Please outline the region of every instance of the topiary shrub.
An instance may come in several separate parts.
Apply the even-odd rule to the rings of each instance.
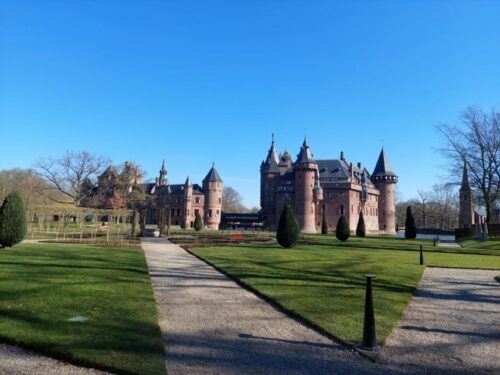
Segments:
[[[344,215],[342,215],[339,220],[337,224],[336,231],[336,236],[340,241],[345,242],[350,236],[350,231],[349,224],[346,219]]]
[[[359,218],[356,230],[356,236],[361,237],[365,237],[366,235],[366,230],[363,213],[364,212],[360,211]]]
[[[328,234],[328,226],[326,218],[326,214],[327,213],[323,212],[322,224],[321,229],[321,233],[324,235]]]
[[[197,212],[196,215],[194,225],[194,229],[197,231],[199,231],[203,229],[203,224],[201,216],[199,212]]]
[[[20,242],[25,238],[27,231],[27,221],[26,212],[22,198],[20,194],[16,192],[11,192],[5,199],[0,209],[0,245],[6,248],[11,247]]]
[[[298,223],[294,215],[291,205],[287,204],[284,208],[281,214],[277,230],[277,234],[276,238],[278,243],[285,248],[293,248],[297,243],[300,231]]]
[[[414,218],[411,211],[411,206],[408,206],[407,209],[406,213],[405,230],[405,238],[408,239],[415,239],[416,237],[416,226]]]

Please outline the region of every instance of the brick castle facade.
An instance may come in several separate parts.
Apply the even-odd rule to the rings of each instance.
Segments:
[[[272,143],[265,160],[261,163],[260,172],[261,180],[260,185],[261,207],[266,218],[264,226],[271,230],[276,229],[280,214],[286,204],[292,204],[301,232],[316,233],[321,231],[322,218],[325,213],[329,231],[334,231],[341,214],[346,217],[352,231],[356,228],[360,212],[363,212],[367,232],[372,232],[392,234],[396,233],[395,190],[395,185],[398,181],[398,177],[392,170],[383,148],[372,175],[360,163],[354,165],[346,160],[342,151],[338,159],[315,160],[306,139],[303,143],[294,163],[288,150],[279,156],[273,138]]]

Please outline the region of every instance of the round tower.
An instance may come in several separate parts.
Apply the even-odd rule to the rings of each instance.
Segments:
[[[306,140],[305,139],[294,165],[295,183],[295,214],[302,233],[316,233],[315,218],[315,202],[314,190],[318,165],[315,161]]]
[[[378,204],[378,208],[379,230],[389,234],[396,234],[396,220],[395,197],[395,185],[398,181],[398,176],[393,172],[388,159],[382,149],[375,168],[371,178],[372,182],[379,191]]]
[[[204,209],[204,227],[208,229],[218,229],[221,221],[222,205],[222,200],[223,182],[214,165],[213,165],[209,172],[203,181],[203,189],[205,194]]]

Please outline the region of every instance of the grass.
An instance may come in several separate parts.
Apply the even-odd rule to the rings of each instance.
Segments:
[[[76,364],[103,369],[122,374],[165,374],[164,349],[157,321],[157,313],[143,251],[135,249],[119,249],[78,245],[44,244],[21,244],[9,249],[0,249],[0,341],[21,346]],[[68,318],[82,316],[90,318],[87,322],[69,322]]]
[[[469,238],[460,239],[459,242],[461,246],[465,249],[471,249],[492,250],[496,250],[500,254],[500,237],[492,237],[487,241],[482,241],[476,238],[472,237],[467,237]]]
[[[345,244],[334,243],[330,246],[320,245],[301,245],[294,249],[283,249],[277,246],[261,245],[248,245],[189,249],[194,253],[204,259],[250,288],[271,300],[288,312],[301,318],[318,328],[345,342],[355,344],[361,341],[362,332],[365,284],[363,274],[372,273],[377,275],[374,285],[374,294],[378,341],[381,345],[400,319],[421,277],[424,267],[418,264],[419,253],[405,248],[409,243],[400,239],[388,240],[375,238],[358,241],[351,239]],[[425,252],[425,264],[435,266],[500,269],[500,256],[471,254],[456,254],[440,252]],[[383,245],[390,242],[391,250],[383,250]],[[402,246],[404,250],[397,250],[398,243]]]

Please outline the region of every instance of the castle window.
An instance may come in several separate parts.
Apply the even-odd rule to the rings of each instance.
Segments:
[[[180,211],[182,210],[178,209],[176,211],[176,216],[180,216]]]
[[[175,216],[175,209],[171,209],[171,216]]]
[[[199,213],[199,209],[195,209],[194,212],[194,216],[197,216]]]
[[[208,215],[211,219],[212,215],[212,209],[209,209]]]
[[[340,214],[343,215],[344,213],[344,205],[341,205],[340,208]]]
[[[216,217],[219,217],[219,212],[220,214],[219,210],[216,210]]]
[[[219,197],[218,199],[218,203],[221,204],[222,204],[222,198]]]
[[[195,203],[200,203],[200,198],[199,197],[195,197]]]

